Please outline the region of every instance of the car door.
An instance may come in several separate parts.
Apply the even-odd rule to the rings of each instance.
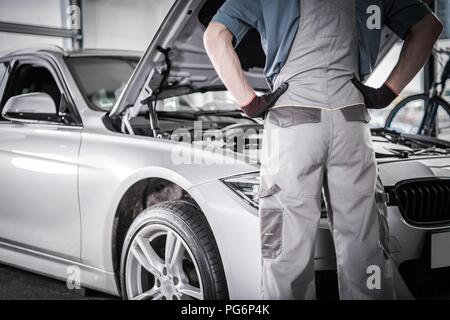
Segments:
[[[77,182],[78,170],[78,156],[81,140],[81,126],[61,116],[56,120],[44,122],[25,115],[19,122],[0,119],[0,242],[10,244],[76,261],[80,261],[80,219]],[[15,66],[7,77],[0,106],[2,109],[10,97],[33,92],[44,92],[52,97],[60,113],[75,112],[73,108],[67,109],[70,100],[64,90],[62,79],[57,68],[49,62],[29,57],[25,57],[16,61]]]

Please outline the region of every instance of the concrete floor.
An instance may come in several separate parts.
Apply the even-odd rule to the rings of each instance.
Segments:
[[[0,264],[0,300],[115,300],[120,298],[89,290],[69,290],[65,282],[56,280],[12,267]],[[321,275],[315,279],[323,279],[316,284],[322,287],[320,300],[334,300],[338,298],[336,289],[337,285],[335,276],[330,277],[330,274]],[[450,294],[444,294],[439,296],[427,297],[424,299],[450,300]],[[328,284],[325,289],[324,282]],[[331,282],[335,285],[330,286]]]
[[[52,279],[32,273],[4,265],[0,264],[0,300],[102,300],[117,299],[117,297],[107,295],[89,290],[87,292],[84,290],[69,290],[64,282]]]

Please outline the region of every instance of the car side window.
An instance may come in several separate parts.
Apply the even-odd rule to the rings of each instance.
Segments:
[[[1,108],[3,108],[6,103],[11,97],[31,93],[46,93],[51,97],[55,104],[57,112],[55,114],[50,120],[53,122],[67,122],[59,114],[64,112],[67,116],[69,112],[68,104],[57,83],[53,75],[46,67],[32,64],[22,64],[17,67],[10,78],[8,82],[4,97],[3,96]],[[42,120],[39,114],[36,114],[36,119],[34,119],[28,115],[26,119],[35,120]]]

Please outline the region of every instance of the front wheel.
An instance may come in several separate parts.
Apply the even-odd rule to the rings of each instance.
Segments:
[[[205,218],[196,206],[188,202],[182,201],[168,201],[149,208],[142,212],[135,220],[130,227],[124,242],[121,260],[121,284],[123,299],[150,300],[205,300],[228,299],[228,293],[221,259],[211,230]]]

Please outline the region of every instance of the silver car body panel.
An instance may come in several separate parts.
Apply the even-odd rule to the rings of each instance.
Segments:
[[[74,278],[70,278],[78,273],[81,277],[79,279],[82,286],[90,288],[114,295],[118,295],[119,293],[116,281],[116,274],[78,262],[69,259],[65,259],[53,254],[46,253],[39,250],[35,250],[19,245],[13,244],[8,241],[0,241],[0,259],[2,263],[18,267],[22,269],[64,281],[70,280],[74,281],[78,279]]]
[[[88,264],[101,267],[108,271],[112,271],[112,262],[111,250],[104,249],[111,245],[113,220],[120,201],[129,187],[146,178],[163,178],[176,184],[188,192],[192,187],[201,183],[240,173],[255,171],[255,167],[249,165],[243,162],[232,165],[215,165],[207,166],[200,164],[175,165],[172,160],[172,153],[175,143],[144,137],[134,137],[118,134],[91,132],[86,128],[82,138],[83,142],[80,152],[80,205],[83,221],[82,238],[86,240],[86,245],[83,245],[83,261]],[[216,156],[212,154],[203,154],[203,159]],[[186,146],[188,153],[194,150]],[[99,230],[98,226],[104,226],[103,230]],[[94,212],[107,214],[91,214]]]
[[[77,183],[78,177],[78,153],[81,141],[81,128],[70,128],[55,126],[41,126],[37,128],[31,125],[26,125],[11,123],[0,123],[0,166],[2,170],[2,179],[0,179],[0,201],[2,205],[2,214],[0,228],[1,237],[19,243],[39,249],[44,249],[56,254],[65,256],[71,259],[79,260],[80,244],[80,216],[77,197],[78,193]]]

